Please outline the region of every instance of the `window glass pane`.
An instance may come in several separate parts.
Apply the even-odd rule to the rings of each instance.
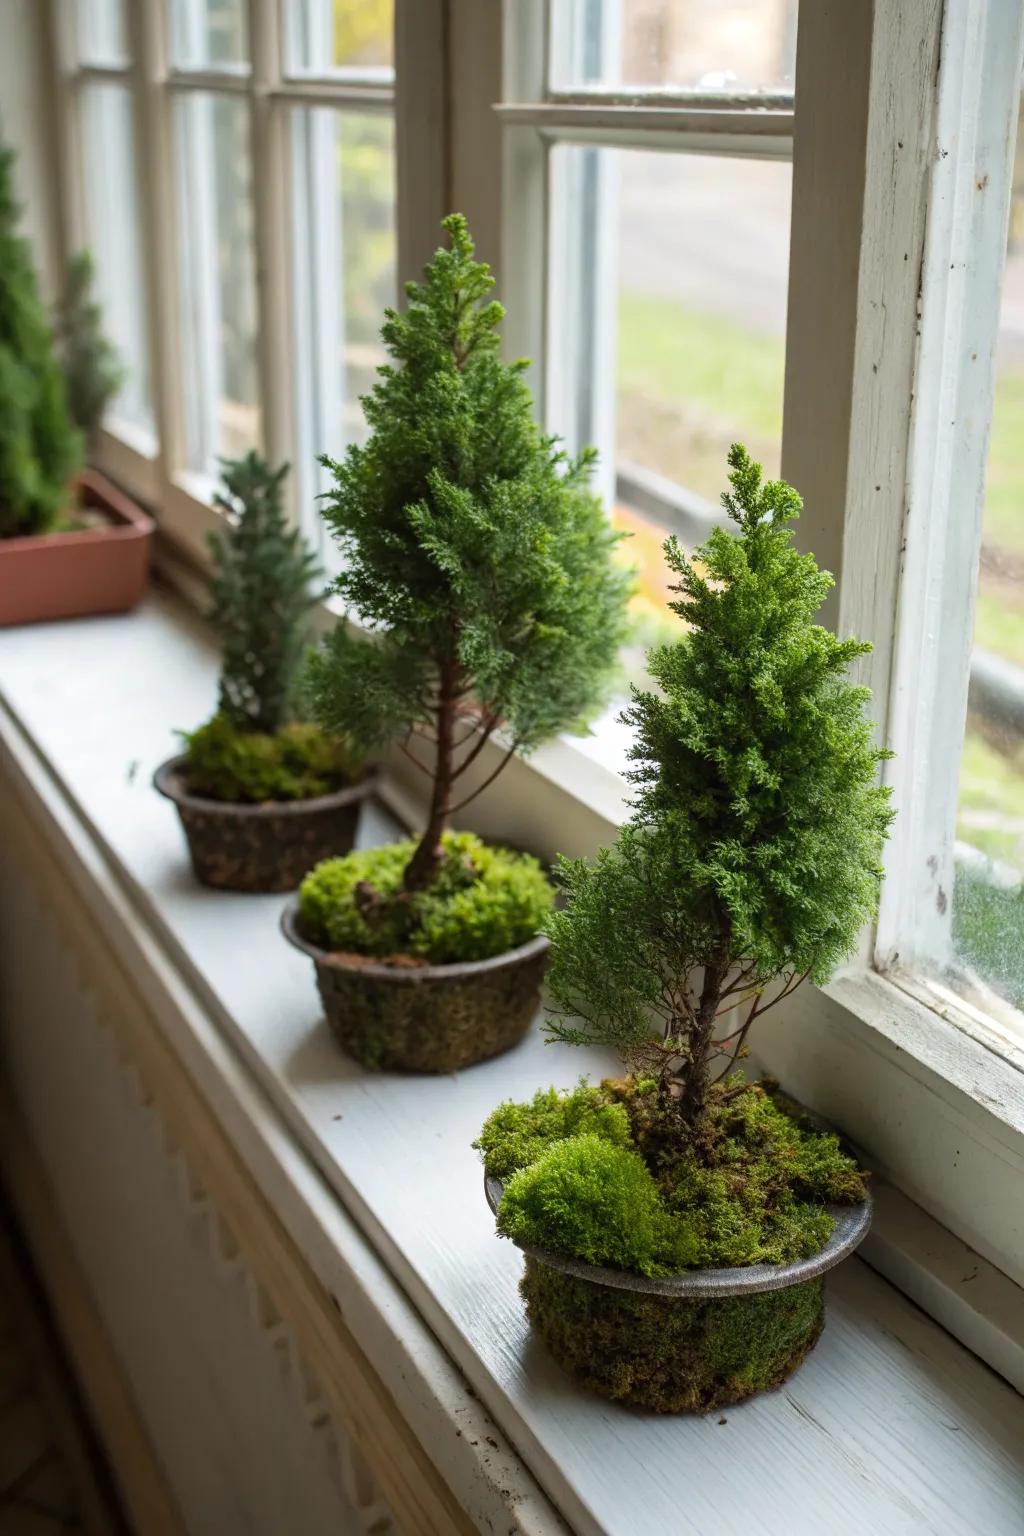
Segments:
[[[393,59],[394,0],[292,0],[289,9],[289,62],[292,70],[318,74],[354,70],[390,71]]]
[[[108,412],[111,419],[122,419],[152,434],[155,430],[153,419],[145,287],[131,90],[118,84],[90,82],[83,87],[82,110],[85,211],[87,238],[95,263],[95,297],[102,306],[104,331],[117,348],[127,372],[125,384]]]
[[[183,67],[202,67],[245,63],[248,58],[248,36],[245,0],[171,0],[171,47],[174,63]]]
[[[706,535],[726,482],[726,454],[731,443],[741,440],[773,476],[780,468],[791,185],[791,166],[767,161],[562,146],[552,155],[552,286],[550,313],[558,320],[549,342],[548,423],[574,451],[591,442],[601,454],[597,485],[617,526],[631,532],[624,555],[640,569],[640,589],[634,603],[638,626],[631,664],[641,668],[643,652],[670,624],[661,542],[670,530],[692,545]]]
[[[715,91],[730,93],[792,92],[795,63],[798,0],[552,0],[552,86],[556,89],[587,87]]]
[[[77,13],[77,31],[79,55],[84,62],[99,63],[116,63],[126,61],[129,53],[124,0],[78,0]]]
[[[1008,247],[997,350],[994,411],[991,429],[967,725],[961,767],[953,915],[953,944],[959,986],[990,1012],[995,1011],[988,987],[1019,1010],[1024,1010],[1024,129],[1018,135]]]
[[[256,352],[257,320],[247,103],[234,98],[189,91],[175,101],[178,161],[183,359],[188,468],[215,476],[218,457],[234,457],[259,444],[260,424]]]
[[[321,541],[322,523],[316,509],[316,496],[327,488],[328,478],[315,462],[320,453],[340,458],[349,444],[365,439],[365,425],[359,399],[374,384],[376,368],[385,360],[379,334],[383,309],[396,301],[396,256],[393,123],[390,117],[312,107],[293,110],[293,166],[297,407],[297,485],[304,526],[315,543],[323,543],[322,556],[328,561],[334,548]]]

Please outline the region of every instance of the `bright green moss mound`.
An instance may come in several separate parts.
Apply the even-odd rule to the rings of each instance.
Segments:
[[[629,1078],[592,1088],[584,1082],[569,1094],[541,1093],[530,1104],[503,1104],[488,1119],[478,1140],[488,1173],[507,1182],[498,1213],[499,1232],[539,1249],[653,1276],[686,1268],[782,1264],[819,1252],[834,1228],[826,1204],[859,1202],[865,1195],[863,1176],[833,1135],[809,1128],[795,1108],[760,1086],[731,1079],[714,1094],[698,1141],[681,1143],[674,1109],[654,1082]]]
[[[550,1252],[569,1254],[594,1264],[607,1265],[644,1274],[670,1274],[694,1262],[696,1251],[686,1224],[674,1220],[660,1198],[657,1186],[638,1152],[590,1133],[551,1143],[534,1162],[514,1174],[507,1185],[498,1211],[498,1231],[514,1240],[536,1244]]]
[[[661,1297],[611,1288],[557,1271],[528,1257],[521,1287],[530,1320],[559,1364],[587,1388],[614,1400],[657,1412],[708,1412],[778,1386],[791,1376],[818,1339],[824,1322],[823,1280],[819,1278],[777,1291],[703,1301]]]
[[[446,855],[437,880],[426,891],[411,893],[402,890],[402,876],[416,845],[411,841],[362,850],[320,863],[302,884],[299,894],[299,922],[305,937],[322,948],[380,958],[408,954],[438,965],[487,959],[520,946],[536,935],[553,902],[553,889],[536,858],[489,845],[469,833],[447,833],[442,840]]]
[[[506,1181],[518,1170],[527,1168],[554,1142],[591,1133],[616,1146],[627,1147],[631,1139],[629,1118],[623,1105],[609,1102],[603,1091],[583,1081],[572,1093],[561,1093],[553,1087],[539,1091],[528,1104],[503,1103],[488,1118],[475,1145],[483,1152],[486,1169],[490,1176]]]
[[[188,790],[197,796],[233,803],[291,802],[319,797],[346,787],[357,778],[362,767],[343,742],[323,732],[317,725],[300,722],[287,723],[273,734],[240,730],[220,713],[194,732],[185,734],[186,758],[185,774]]]

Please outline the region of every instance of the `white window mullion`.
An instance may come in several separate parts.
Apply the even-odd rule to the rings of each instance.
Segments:
[[[981,541],[985,474],[993,400],[994,366],[1019,98],[1023,9],[1018,0],[979,1],[951,8],[943,32],[937,136],[939,148],[931,179],[921,288],[923,296],[911,431],[903,569],[889,734],[898,755],[889,772],[901,813],[887,853],[888,872],[879,924],[877,958],[883,968],[942,971],[952,960],[954,842]]]
[[[440,242],[439,221],[448,213],[451,193],[450,164],[446,106],[447,78],[445,0],[395,0],[396,152],[398,270],[402,281],[418,278]]]
[[[347,443],[344,418],[345,390],[345,349],[342,280],[343,239],[338,154],[342,126],[334,110],[321,108],[296,108],[291,127],[291,194],[293,338],[298,360],[295,437],[296,467],[294,476],[299,507],[299,521],[311,542],[330,558],[315,498],[325,488],[316,460],[322,452],[340,459]]]
[[[822,610],[822,620],[842,634],[869,637],[875,650],[857,669],[873,693],[873,713],[883,737],[888,733],[893,641],[900,577],[929,167],[934,157],[937,79],[943,0],[910,0],[900,11],[847,5],[846,0],[821,0],[801,12],[796,75],[796,115],[782,472],[805,499],[795,538],[836,577],[836,587]],[[858,961],[870,964],[873,937],[865,933]]]
[[[313,509],[317,487],[314,464],[317,451],[318,419],[317,370],[308,363],[317,356],[316,294],[310,277],[313,261],[314,228],[310,207],[309,164],[309,114],[304,111],[293,112],[290,127],[290,169],[287,191],[288,222],[291,233],[291,277],[292,318],[291,343],[297,358],[304,360],[306,365],[296,367],[294,373],[295,400],[294,445],[295,459],[294,480],[298,522],[315,547],[322,547],[322,532],[315,527],[319,521]]]
[[[213,119],[215,100],[207,95],[195,95],[176,101],[178,206],[188,209],[189,250],[181,265],[181,305],[191,367],[184,399],[190,462],[212,476],[216,474],[217,415],[224,392],[221,323],[215,141]]]
[[[570,452],[576,453],[589,444],[607,445],[591,484],[609,508],[615,499],[616,379],[618,300],[618,186],[621,157],[614,151],[589,146],[562,156],[552,169],[549,220],[549,312],[559,332],[548,338],[546,380],[547,424],[562,436]],[[562,62],[568,74],[607,79],[621,55],[621,6],[617,0],[575,0],[567,43],[575,56]]]
[[[500,264],[502,298],[508,312],[504,341],[507,357],[530,357],[534,364],[528,376],[538,417],[544,423],[547,410],[546,348],[549,298],[549,148],[540,131],[531,124],[503,123],[502,167],[503,209]],[[547,5],[544,0],[521,0],[504,6],[502,101],[542,101],[546,87],[548,47]]]
[[[253,173],[252,188],[258,318],[258,366],[264,448],[273,464],[290,459],[294,454],[293,397],[288,305],[289,279],[286,178],[289,163],[286,142],[286,107],[274,94],[281,82],[280,35],[276,3],[249,0],[249,32],[251,52],[250,126]],[[294,509],[296,490],[293,476],[289,489]]]
[[[345,257],[343,219],[339,180],[341,140],[346,128],[337,112],[315,108],[309,113],[307,182],[311,209],[317,210],[311,231],[311,270],[315,300],[315,331],[312,361],[316,392],[317,455],[322,452],[341,459],[349,439],[343,410],[346,397],[347,339],[345,333],[346,307],[343,300],[342,276]],[[317,493],[326,487],[316,484]]]
[[[168,65],[166,19],[162,5],[129,7],[130,41],[134,62],[136,121],[140,149],[136,161],[140,180],[139,205],[142,210],[153,402],[157,431],[157,474],[161,504],[167,504],[175,471],[184,462],[186,433],[182,382],[180,228],[174,180],[171,113],[173,105],[165,86]]]
[[[81,91],[77,74],[80,56],[79,39],[79,14],[74,0],[50,0],[49,24],[53,48],[53,70],[58,116],[59,141],[55,161],[59,208],[59,257],[62,267],[62,280],[71,256],[82,245],[85,222],[83,203],[84,167],[82,160]]]

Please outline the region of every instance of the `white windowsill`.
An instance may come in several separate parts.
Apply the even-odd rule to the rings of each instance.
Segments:
[[[429,1080],[363,1072],[337,1052],[320,1017],[311,966],[277,936],[278,898],[232,897],[199,889],[190,878],[174,810],[149,788],[151,769],[177,746],[173,731],[205,717],[214,699],[216,657],[200,626],[168,598],[152,597],[136,616],[0,633],[0,679],[13,723],[0,726],[12,752],[43,784],[49,765],[54,814],[67,819],[84,851],[68,858],[68,877],[95,891],[106,882],[126,912],[122,930],[107,936],[183,979],[183,1004],[166,1026],[289,1225],[326,1266],[324,1209],[343,1232],[347,1285],[378,1303],[365,1348],[458,1494],[480,1511],[502,1507],[514,1532],[552,1531],[536,1481],[577,1531],[622,1536],[681,1530],[809,1533],[1017,1531],[1024,1488],[1024,1401],[859,1259],[848,1262],[830,1280],[830,1318],[823,1341],[784,1391],[707,1419],[657,1419],[625,1412],[574,1391],[529,1335],[516,1288],[521,1256],[495,1237],[470,1141],[493,1104],[603,1066],[584,1052],[546,1048],[537,1033],[508,1056],[455,1077]],[[937,1294],[936,1314],[966,1281],[928,1254],[937,1230],[897,1196],[895,1215],[880,1224],[872,1258]],[[480,1411],[454,1387],[428,1395],[421,1386],[423,1358],[434,1346],[417,1313],[495,1416],[499,1448],[466,1446],[456,1414]],[[240,1059],[273,1105],[276,1134],[243,1132],[236,1103],[245,1086],[227,1087],[231,1062]],[[983,1263],[983,1285],[993,1287],[990,1349],[1000,1349],[1020,1325],[1015,1314],[999,1319],[1009,1284]],[[910,1246],[893,1239],[909,1212],[920,1226]],[[371,1245],[363,1252],[345,1211]],[[315,1166],[341,1203],[333,1209]]]

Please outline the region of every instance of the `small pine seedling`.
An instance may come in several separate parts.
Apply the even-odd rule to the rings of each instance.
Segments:
[[[581,722],[600,704],[625,630],[625,606],[632,578],[611,559],[616,538],[588,484],[594,454],[570,458],[536,426],[523,361],[503,363],[498,336],[504,309],[489,297],[494,282],[486,265],[478,263],[464,217],[454,214],[444,221],[451,248],[438,250],[421,284],[408,284],[406,313],[387,311],[382,335],[393,361],[363,404],[371,434],[365,446],[350,448],[343,462],[322,461],[335,477],[323,513],[342,551],[343,569],[334,589],[375,633],[360,638],[341,625],[310,668],[313,711],[323,726],[365,746],[404,736],[403,748],[431,782],[427,828],[404,872],[405,891],[427,889],[445,858],[440,836],[449,818],[481,790],[459,799],[457,784],[499,728],[511,742],[500,766],[557,731]],[[425,744],[431,761],[422,761],[415,744]]]
[[[94,441],[109,402],[118,394],[126,379],[126,372],[116,349],[103,332],[102,308],[93,298],[94,266],[90,251],[82,250],[72,258],[63,295],[57,311],[56,332],[61,354],[66,396],[70,415],[89,443]]]
[[[568,903],[551,917],[552,964],[548,982],[556,1005],[547,1029],[554,1040],[614,1045],[637,1072],[655,1077],[691,1135],[704,1116],[715,1063],[723,1078],[744,1053],[752,1022],[807,978],[822,984],[851,949],[862,924],[876,909],[882,848],[893,815],[889,790],[878,783],[879,751],[864,711],[870,692],[847,681],[848,667],[871,647],[854,639],[840,640],[813,621],[833,578],[792,546],[790,525],[802,509],[799,495],[783,481],[767,481],[741,446],[729,452],[731,491],[722,498],[738,536],[717,528],[690,560],[672,539],[664,547],[680,599],[670,605],[689,628],[679,640],[652,650],[648,664],[658,691],[633,690],[633,703],[623,719],[636,730],[631,779],[638,788],[632,814],[614,845],[592,862],[562,859],[559,872]]]
[[[81,460],[81,439],[69,419],[62,377],[45,308],[40,297],[29,244],[18,232],[19,207],[14,195],[14,151],[0,144],[0,538],[45,533],[54,527],[69,500],[69,483]]]
[[[322,595],[318,563],[305,544],[300,532],[287,524],[282,491],[288,465],[272,470],[261,456],[254,452],[222,464],[225,493],[215,496],[215,503],[226,515],[226,526],[208,537],[215,565],[210,618],[223,646],[219,711],[237,729],[272,734],[291,717],[296,681],[308,638],[310,612]]]

